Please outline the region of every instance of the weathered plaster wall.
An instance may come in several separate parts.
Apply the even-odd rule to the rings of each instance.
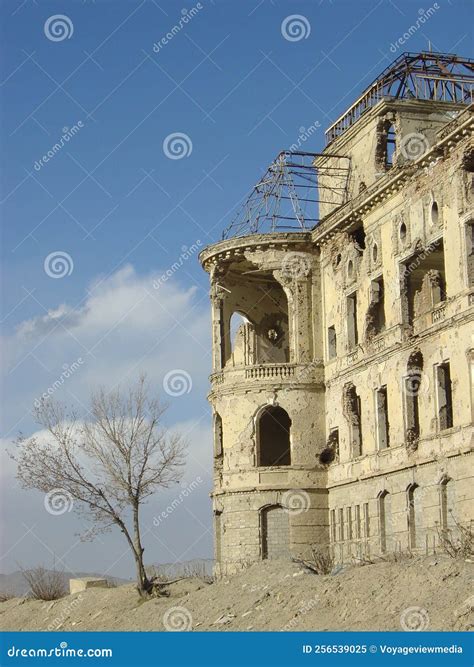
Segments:
[[[217,560],[222,571],[232,571],[248,562],[273,555],[308,553],[312,544],[332,545],[338,557],[347,558],[358,553],[378,553],[382,548],[381,494],[388,491],[391,509],[388,548],[432,548],[441,515],[441,481],[451,479],[450,498],[455,497],[455,519],[464,522],[472,516],[472,422],[474,410],[474,287],[471,267],[474,254],[472,224],[474,220],[472,122],[469,112],[441,104],[383,101],[328,147],[329,152],[351,155],[350,202],[327,217],[312,233],[268,234],[229,240],[206,249],[200,258],[211,277],[214,363],[209,400],[222,421],[222,451],[215,458],[214,500]],[[291,465],[259,467],[259,415],[267,405],[280,405],[290,416]],[[393,121],[398,141],[393,165],[389,170],[381,163],[380,132]],[[229,321],[233,311],[243,312],[251,324],[243,326],[237,355],[229,356]],[[425,155],[410,161],[400,152],[403,139],[414,132],[426,137]],[[443,392],[438,365],[450,363],[452,424],[446,428],[448,406],[440,410]],[[407,489],[417,484],[417,544],[409,542],[414,529]],[[348,298],[356,292],[358,341],[354,343]],[[416,409],[406,383],[415,373],[417,428],[408,427]],[[330,354],[328,328],[335,327],[336,345]],[[389,447],[379,425],[388,419]],[[356,426],[360,427],[361,450],[354,445]],[[377,400],[376,392],[383,388],[383,401]],[[278,539],[289,541],[278,551]],[[340,516],[347,524],[341,531]]]

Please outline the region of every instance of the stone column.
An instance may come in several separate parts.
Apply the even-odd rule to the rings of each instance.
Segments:
[[[282,286],[288,298],[288,310],[290,353],[290,362],[295,363],[311,363],[313,354],[312,310],[311,272],[309,266],[304,275],[300,273],[293,274],[286,271],[274,271],[274,277]]]
[[[211,282],[210,298],[211,304],[212,340],[212,348],[213,372],[217,372],[223,368],[224,342],[224,338],[223,334],[224,330],[223,314],[224,296],[224,290],[219,285],[216,273],[217,272],[213,271],[210,278]]]

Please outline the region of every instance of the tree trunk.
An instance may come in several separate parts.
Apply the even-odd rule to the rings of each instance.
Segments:
[[[141,546],[141,542],[138,519],[138,508],[134,508],[134,541],[132,538],[123,521],[116,517],[115,520],[124,534],[135,558],[137,589],[141,597],[146,597],[152,592],[152,582],[148,579],[143,562],[143,547]]]
[[[143,561],[143,556],[144,548],[142,548],[139,521],[139,507],[137,503],[133,509],[134,539],[134,553],[136,565],[137,581],[137,586],[139,593],[142,597],[145,597],[151,593],[152,588],[152,584],[147,576]]]
[[[139,593],[141,597],[146,597],[151,594],[152,588],[152,584],[148,578],[143,564],[143,560],[142,556],[135,552],[136,569],[137,583],[137,588]]]

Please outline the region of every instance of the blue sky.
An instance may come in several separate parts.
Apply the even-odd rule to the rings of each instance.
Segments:
[[[184,370],[192,383],[183,395],[169,398],[168,424],[189,434],[191,459],[185,479],[203,478],[192,505],[178,509],[175,519],[149,537],[149,563],[212,554],[209,493],[211,476],[210,412],[206,402],[210,364],[207,279],[194,254],[157,290],[152,283],[195,243],[206,245],[219,239],[240,201],[279,151],[296,142],[304,129],[318,127],[301,149],[318,152],[324,148],[324,130],[400,52],[432,49],[469,56],[472,49],[472,4],[466,1],[410,2],[404,0],[372,2],[260,0],[182,2],[139,0],[2,0],[1,169],[3,284],[2,294],[4,367],[2,424],[5,446],[20,430],[28,434],[36,430],[30,415],[31,404],[80,357],[83,363],[55,393],[55,397],[82,408],[93,385],[127,385],[140,370],[148,370],[154,388],[163,392],[163,379],[169,371]],[[103,544],[75,545],[75,521],[70,514],[57,518],[45,514],[41,495],[17,489],[11,464],[5,460],[2,475],[6,484],[1,572],[67,552],[66,567],[129,573],[130,560],[111,557],[121,553],[120,537],[109,536]],[[294,14],[303,22],[304,38],[292,41],[282,34],[282,21]],[[171,160],[166,149],[174,133],[185,134],[184,157]],[[48,31],[44,24],[54,15],[65,16],[66,39]],[[393,45],[431,7],[431,16],[400,48]],[[47,163],[37,163],[76,125],[75,133]],[[164,45],[161,41],[193,6],[195,15]],[[145,519],[150,527],[153,516],[172,495],[152,502]],[[56,252],[65,258],[65,276],[54,276]]]

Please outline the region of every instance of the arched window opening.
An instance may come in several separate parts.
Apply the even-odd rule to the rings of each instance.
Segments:
[[[379,514],[380,536],[380,547],[382,552],[387,552],[390,548],[392,537],[392,524],[391,501],[391,497],[388,491],[382,491],[380,494],[378,499],[379,503]]]
[[[452,530],[456,528],[455,509],[455,490],[454,481],[449,478],[443,478],[440,484],[440,495],[441,527],[444,530]]]
[[[399,236],[401,241],[404,242],[406,241],[407,235],[407,228],[405,223],[403,222],[402,222],[399,228]]]
[[[347,273],[348,279],[352,280],[354,273],[354,268],[353,261],[351,260],[349,260],[347,267]]]
[[[396,135],[395,128],[392,123],[387,129],[386,138],[386,167],[389,168],[393,166],[394,157],[396,148]]]
[[[229,351],[227,355],[227,364],[233,366],[246,365],[250,365],[254,363],[255,355],[255,328],[246,315],[236,310],[231,316],[229,320],[228,330],[226,338]]]
[[[282,408],[278,406],[266,406],[258,417],[257,430],[258,466],[287,466],[291,464],[291,455],[290,438],[291,420],[287,412]]]
[[[262,551],[262,558],[272,560],[289,559],[291,555],[289,545],[290,541],[289,512],[284,508],[278,505],[274,505],[264,509],[261,514],[261,529]]]
[[[258,364],[285,364],[290,362],[288,298],[283,288],[272,275],[257,271],[258,279],[252,269],[237,277],[231,278],[227,284],[223,310],[221,317],[221,349],[223,349],[223,367],[230,368],[238,366],[252,366]]]
[[[408,504],[408,519],[409,541],[410,548],[417,548],[422,546],[422,535],[423,531],[422,516],[422,489],[416,484],[414,484],[409,487],[407,492]]]
[[[431,208],[431,220],[432,224],[437,224],[439,221],[439,209],[437,201],[433,201]]]

